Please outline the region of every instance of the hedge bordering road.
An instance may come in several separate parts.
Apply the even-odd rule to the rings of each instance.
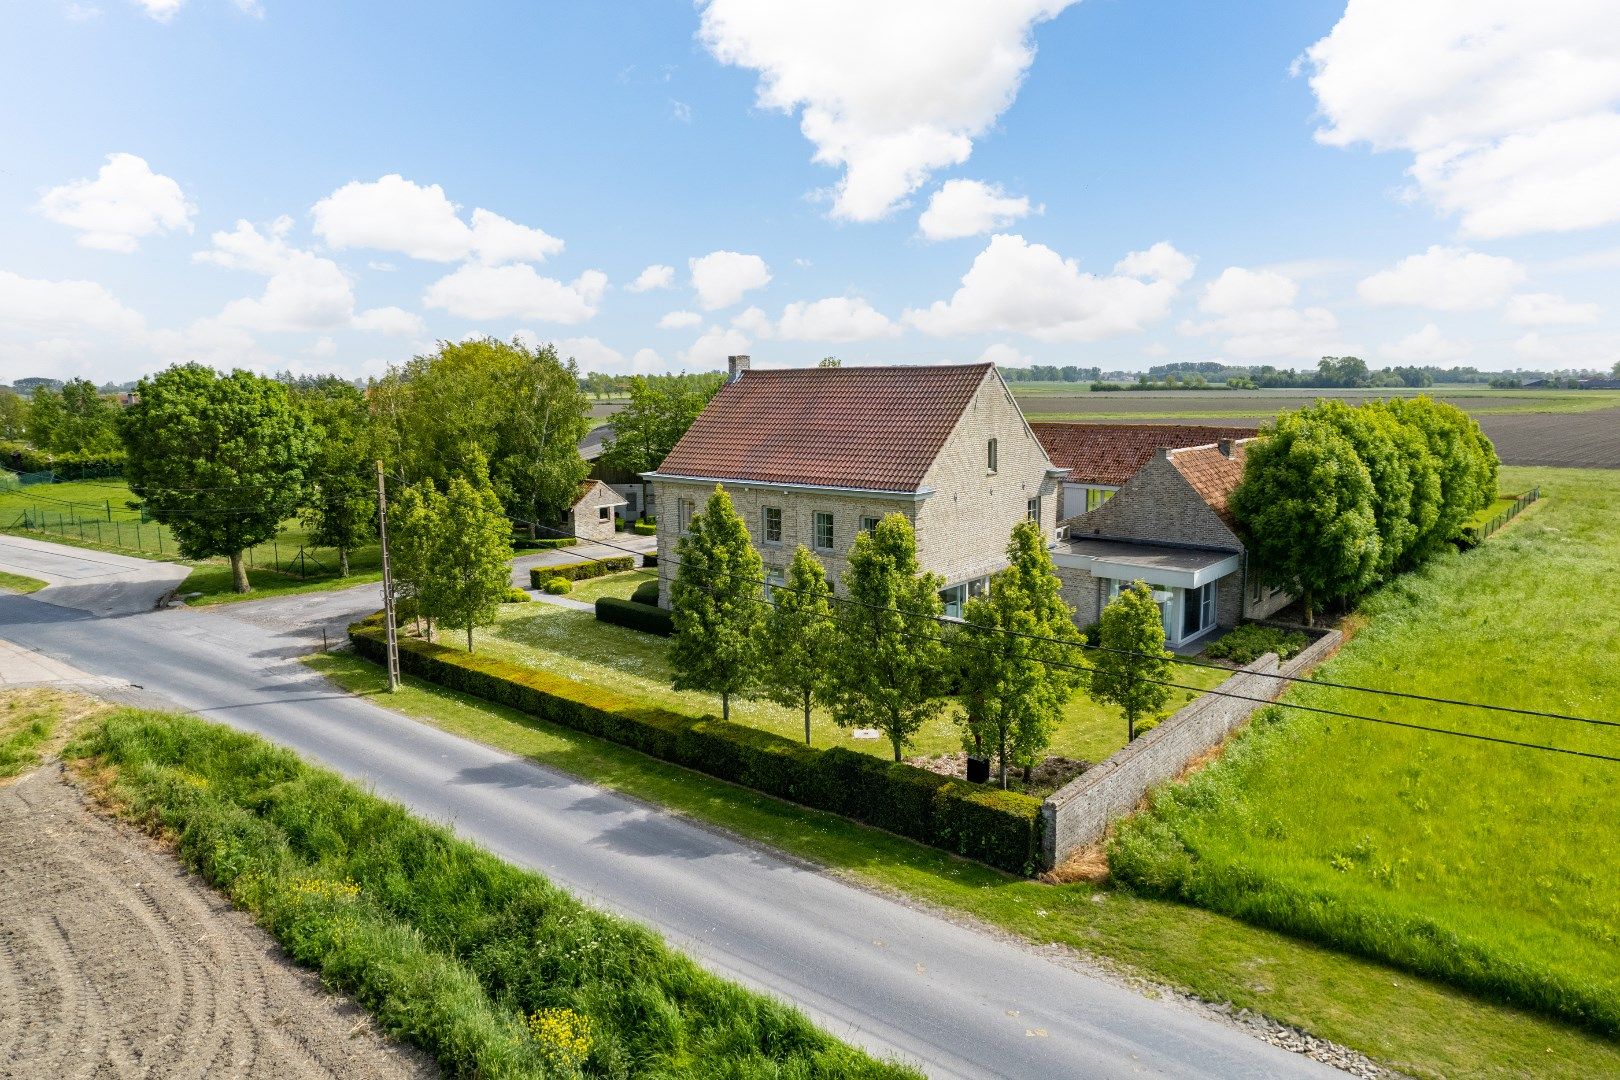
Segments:
[[[430,682],[491,701],[786,800],[838,814],[1020,874],[1034,873],[1041,857],[1040,801],[1022,794],[983,788],[901,763],[892,763],[839,747],[821,751],[764,731],[710,717],[694,717],[657,707],[541,671],[405,637],[398,642],[402,670]],[[377,615],[349,627],[357,654],[383,663],[385,646]]]

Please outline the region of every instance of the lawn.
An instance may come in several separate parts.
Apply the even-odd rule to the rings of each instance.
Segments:
[[[586,905],[535,873],[519,869],[331,773],[304,763],[289,751],[195,717],[116,709],[98,718],[64,754],[86,764],[85,773],[105,801],[175,845],[181,858],[248,911],[297,959],[376,1014],[385,1029],[435,1056],[447,1076],[471,1077],[856,1077],[915,1080],[914,1070],[876,1061],[813,1026],[797,1010],[709,973],[641,926]]]
[[[664,638],[597,621],[592,613],[545,604],[505,606],[494,625],[475,632],[474,650],[691,714],[720,713],[719,700],[711,695],[670,689],[671,671],[666,658],[667,644]],[[1098,763],[1125,743],[1125,723],[1116,710],[1096,704],[1084,694],[1075,695],[1054,738],[1051,753]],[[731,719],[793,739],[803,739],[803,713],[762,700],[732,702]],[[886,758],[893,753],[886,739],[854,739],[850,731],[837,727],[825,711],[815,710],[812,721],[812,744],[821,747],[840,745]],[[920,731],[908,753],[930,755],[960,751],[961,736],[953,705]],[[583,599],[605,594],[625,596],[647,577],[633,572],[579,583],[571,597]],[[1185,666],[1176,668],[1176,681],[1202,688],[1216,686],[1229,672]],[[1190,691],[1176,691],[1171,707],[1178,708],[1196,695]],[[462,640],[443,634],[441,643],[460,648]],[[592,593],[585,587],[600,584],[608,593]]]
[[[1086,384],[1012,383],[1013,393],[1032,421],[1261,418],[1302,406],[1322,397],[1344,400],[1351,404],[1375,398],[1425,396],[1449,402],[1475,416],[1525,414],[1570,414],[1591,412],[1620,406],[1620,391],[1588,390],[1493,390],[1485,386],[1465,385],[1418,388],[1203,390],[1091,392]]]
[[[0,571],[0,591],[8,591],[18,593],[30,593],[38,591],[46,587],[47,583],[38,579],[4,571]]]
[[[140,514],[124,505],[133,497],[123,480],[94,480],[32,486],[0,494],[0,529],[64,544],[182,562],[195,568],[178,592],[203,594],[188,601],[197,606],[336,588],[380,580],[380,548],[374,545],[353,550],[349,558],[351,577],[340,577],[337,551],[310,544],[307,528],[295,517],[284,522],[277,537],[248,551],[249,577],[253,593],[235,594],[227,559],[182,560],[170,530],[153,522],[140,523]],[[43,519],[43,528],[24,530],[18,524],[26,511]]]
[[[566,597],[574,600],[594,604],[595,600],[607,596],[628,600],[637,587],[648,580],[656,580],[649,571],[633,570],[575,582]]]
[[[1620,764],[1281,710],[1248,728],[1218,762],[1156,798],[1152,810],[1122,827],[1109,854],[1115,874],[1142,888],[1380,959],[1620,1034]],[[1361,605],[1365,627],[1317,675],[1324,679],[1620,721],[1620,624],[1607,603],[1620,557],[1620,474],[1599,470],[1503,469],[1504,485],[1513,491],[1540,484],[1544,498],[1473,552],[1449,555],[1383,589]],[[1312,687],[1295,689],[1285,701],[1619,757],[1620,730],[1559,720],[1503,714]]]
[[[1553,1075],[1598,1077],[1620,1074],[1620,1046],[1538,1015],[1475,999],[1459,990],[1199,909],[1088,884],[1052,885],[1016,878],[881,831],[750,791],[408,676],[397,693],[385,694],[386,676],[380,668],[347,653],[325,653],[305,661],[343,688],[401,713],[766,844],[865,884],[985,923],[1039,946],[1059,945],[1147,979],[1258,1012],[1368,1053],[1410,1075],[1432,1077]]]

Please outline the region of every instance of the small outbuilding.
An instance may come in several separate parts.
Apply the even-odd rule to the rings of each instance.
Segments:
[[[580,540],[612,540],[616,532],[615,517],[618,508],[626,505],[627,500],[607,484],[599,480],[589,479],[581,484],[578,496],[568,512],[565,523],[566,530]]]

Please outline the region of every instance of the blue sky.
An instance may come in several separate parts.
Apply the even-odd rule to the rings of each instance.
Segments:
[[[1135,369],[1172,359],[1308,365],[1324,352],[1354,351],[1376,362],[1608,368],[1620,355],[1620,13],[1594,0],[1399,3],[1261,2],[1241,6],[1117,0],[728,0],[615,3],[312,4],[270,0],[18,0],[0,49],[0,335],[0,380],[45,373],[122,380],[176,361],[373,374],[441,340],[482,333],[556,342],[589,370],[712,368],[736,350],[767,364],[991,359]]]

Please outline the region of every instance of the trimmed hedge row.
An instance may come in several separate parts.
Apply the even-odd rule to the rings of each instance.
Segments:
[[[74,480],[84,478],[98,478],[120,475],[125,465],[125,455],[122,449],[100,453],[80,452],[51,453],[39,450],[25,443],[0,439],[0,462],[4,462],[6,468],[19,473],[54,472],[58,480]]]
[[[590,560],[552,565],[530,567],[531,587],[541,588],[544,578],[558,577],[571,581],[590,579],[636,568],[634,555],[608,557],[597,560]]]
[[[637,535],[648,536],[656,535],[657,531],[656,523],[640,520],[631,524],[630,528],[633,533]]]
[[[821,751],[770,733],[709,717],[695,718],[545,672],[408,638],[399,641],[400,667],[410,674],[755,790],[847,817],[1020,874],[1033,873],[1039,866],[1041,843],[1040,801],[1022,794],[982,788],[911,766],[836,747]],[[378,615],[349,627],[356,653],[379,664],[386,659]]]
[[[658,579],[649,579],[637,586],[629,600],[633,602],[657,607],[660,591],[660,583]]]
[[[524,536],[513,536],[512,545],[515,550],[548,550],[574,546],[579,542],[576,537],[532,538]]]
[[[595,603],[595,617],[600,621],[666,637],[671,636],[674,631],[672,614],[654,604],[608,596],[599,598]]]

